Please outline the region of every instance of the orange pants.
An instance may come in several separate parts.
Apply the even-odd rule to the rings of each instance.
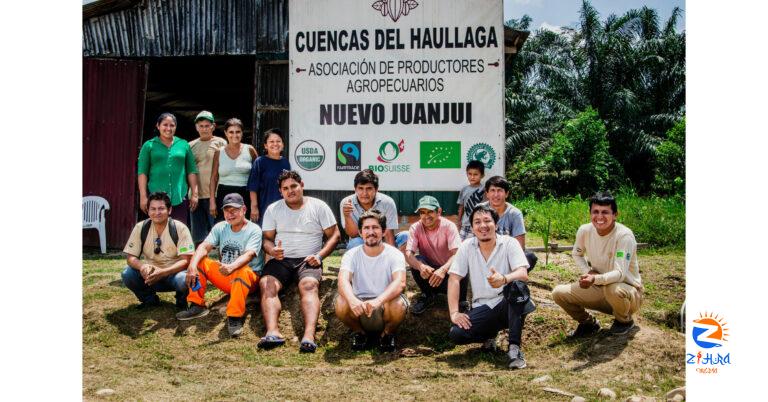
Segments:
[[[205,302],[204,297],[208,281],[211,281],[215,287],[230,295],[230,299],[227,305],[226,313],[228,317],[243,317],[246,312],[246,299],[249,294],[256,291],[258,287],[259,276],[247,265],[226,276],[222,275],[219,269],[221,263],[205,256],[198,265],[199,278],[201,287],[196,291],[189,290],[187,301],[198,305],[205,306]]]

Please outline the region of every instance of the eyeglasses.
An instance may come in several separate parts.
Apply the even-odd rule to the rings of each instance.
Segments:
[[[154,240],[155,246],[154,253],[157,254],[161,253],[161,247],[162,243],[160,237],[159,237]]]

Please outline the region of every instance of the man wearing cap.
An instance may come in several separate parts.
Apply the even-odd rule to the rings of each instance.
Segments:
[[[198,205],[194,210],[190,210],[192,236],[196,245],[203,240],[213,227],[215,220],[209,213],[210,183],[213,158],[215,152],[227,144],[225,139],[213,135],[216,127],[213,114],[204,110],[195,117],[195,127],[200,137],[189,143],[198,169]]]
[[[341,220],[342,227],[349,238],[347,245],[348,250],[363,244],[364,240],[360,235],[360,230],[357,222],[363,213],[374,208],[386,216],[389,226],[384,235],[384,241],[399,248],[404,245],[407,240],[407,232],[402,232],[395,235],[398,224],[397,208],[393,199],[385,194],[378,192],[379,182],[378,176],[371,169],[364,169],[354,177],[354,187],[355,193],[343,198],[340,204]]]
[[[523,214],[520,210],[507,201],[510,193],[511,185],[503,176],[493,176],[486,181],[485,186],[486,197],[488,201],[484,203],[491,206],[497,213],[499,218],[496,228],[498,234],[507,235],[516,239],[524,251],[526,244],[526,231]],[[529,271],[534,268],[538,259],[533,252],[524,252],[529,265]],[[469,238],[474,234],[469,234]]]
[[[338,294],[334,303],[336,316],[353,331],[352,350],[364,350],[370,343],[368,334],[376,340],[380,351],[391,352],[396,349],[395,334],[406,314],[408,303],[403,293],[406,285],[405,261],[402,253],[396,248],[383,242],[383,235],[387,227],[387,218],[375,209],[364,212],[359,218],[356,226],[360,228],[360,235],[365,239],[363,245],[346,252],[342,258],[338,281]]]
[[[496,227],[499,217],[495,210],[486,204],[480,204],[470,213],[470,221],[474,237],[466,240],[461,244],[449,272],[448,287],[448,300],[450,319],[453,324],[448,335],[454,343],[461,344],[484,342],[484,349],[495,349],[495,339],[500,329],[508,329],[510,369],[520,369],[526,367],[525,359],[520,349],[523,325],[526,315],[535,309],[527,286],[528,276],[528,264],[519,242],[508,236],[497,234]],[[473,299],[471,310],[466,314],[459,310],[459,294],[460,282],[468,277],[471,282]]]
[[[156,292],[175,291],[177,309],[186,309],[187,305],[186,267],[194,250],[194,245],[189,230],[182,222],[169,218],[171,211],[171,200],[165,192],[153,192],[148,197],[148,210],[149,219],[138,222],[134,227],[123,251],[127,256],[127,266],[121,274],[124,285],[134,293],[140,302],[138,309],[144,309],[160,305],[160,300]],[[143,255],[145,259],[139,259]]]
[[[204,295],[209,281],[222,291],[230,295],[226,310],[229,334],[234,338],[242,334],[246,311],[246,297],[257,290],[257,285],[262,268],[263,256],[261,251],[262,243],[262,232],[258,225],[246,219],[246,207],[242,196],[236,193],[225,195],[223,202],[224,221],[217,223],[207,237],[198,247],[187,269],[186,283],[190,288],[187,299],[191,304],[188,310],[178,313],[176,317],[180,320],[190,320],[208,315]],[[214,261],[207,256],[214,247],[218,248],[221,262]]]
[[[322,260],[333,251],[340,237],[340,233],[331,209],[321,200],[303,195],[304,182],[296,171],[283,171],[277,179],[283,199],[273,203],[267,208],[263,219],[264,241],[264,251],[273,257],[264,267],[263,277],[259,284],[261,292],[261,306],[266,327],[266,334],[258,344],[259,348],[268,349],[283,345],[285,341],[278,327],[278,319],[281,309],[281,304],[278,296],[279,292],[294,283],[298,283],[301,302],[301,310],[304,322],[304,333],[301,339],[300,352],[314,353],[317,347],[315,340],[316,325],[320,310],[319,287],[322,277]],[[327,239],[323,245],[323,236]]]
[[[421,198],[416,211],[419,215],[419,220],[410,226],[406,249],[406,261],[411,268],[411,274],[421,291],[421,295],[413,305],[412,313],[419,315],[434,303],[436,294],[445,294],[447,290],[447,274],[461,241],[456,225],[447,219],[441,216],[442,210],[437,199],[428,195]],[[466,308],[467,281],[463,280],[461,286],[461,293],[462,309]]]

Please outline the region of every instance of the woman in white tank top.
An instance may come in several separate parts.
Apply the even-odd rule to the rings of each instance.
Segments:
[[[231,118],[223,125],[228,144],[216,152],[213,158],[212,173],[210,183],[210,194],[216,196],[210,198],[210,214],[215,217],[217,222],[223,220],[222,205],[224,196],[231,193],[237,193],[242,196],[250,212],[250,197],[246,187],[253,160],[258,156],[254,146],[242,143],[243,131],[243,124],[238,118]]]

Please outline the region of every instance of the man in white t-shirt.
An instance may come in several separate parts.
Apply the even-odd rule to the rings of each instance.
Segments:
[[[281,290],[294,283],[298,283],[304,327],[304,332],[300,346],[300,352],[314,353],[317,347],[315,340],[315,329],[320,310],[319,287],[322,277],[322,259],[331,254],[340,238],[340,233],[331,209],[321,200],[303,195],[304,182],[296,171],[283,171],[278,178],[279,187],[283,199],[272,203],[265,212],[262,226],[264,238],[263,243],[265,252],[273,257],[264,267],[263,276],[259,284],[261,292],[261,305],[266,327],[266,335],[258,342],[258,348],[269,349],[283,345],[285,341],[278,327],[278,319],[281,309],[281,305],[278,295]],[[323,236],[327,239],[323,245]]]
[[[387,218],[374,208],[363,213],[356,224],[364,241],[363,247],[357,247],[346,252],[342,258],[338,281],[338,294],[334,302],[336,316],[353,331],[352,340],[352,350],[362,350],[372,344],[367,333],[378,341],[379,350],[383,352],[391,352],[396,349],[395,336],[397,329],[406,316],[408,303],[403,293],[406,286],[405,258],[397,248],[383,242],[383,237],[387,227]]]
[[[587,308],[613,315],[615,320],[609,331],[617,336],[628,333],[635,325],[632,315],[639,310],[643,299],[643,288],[636,253],[637,245],[633,232],[625,226],[616,222],[618,212],[615,198],[609,193],[599,192],[592,196],[589,201],[591,223],[585,224],[579,227],[572,253],[575,262],[582,274],[577,282],[557,286],[552,292],[553,300],[579,323],[575,331],[570,335],[574,338],[588,336],[599,331],[601,327],[597,319],[585,310]],[[583,255],[588,255],[588,261]]]
[[[520,369],[525,367],[526,363],[520,347],[524,320],[526,315],[535,309],[530,297],[527,285],[528,277],[528,263],[519,242],[514,238],[496,233],[496,225],[499,219],[497,212],[487,204],[480,204],[470,213],[470,220],[475,237],[464,241],[459,248],[449,272],[448,299],[450,319],[453,324],[449,333],[451,340],[458,344],[484,342],[484,348],[492,347],[499,330],[507,328],[509,340],[509,369]],[[469,275],[473,295],[472,309],[466,314],[459,311],[459,281]]]

